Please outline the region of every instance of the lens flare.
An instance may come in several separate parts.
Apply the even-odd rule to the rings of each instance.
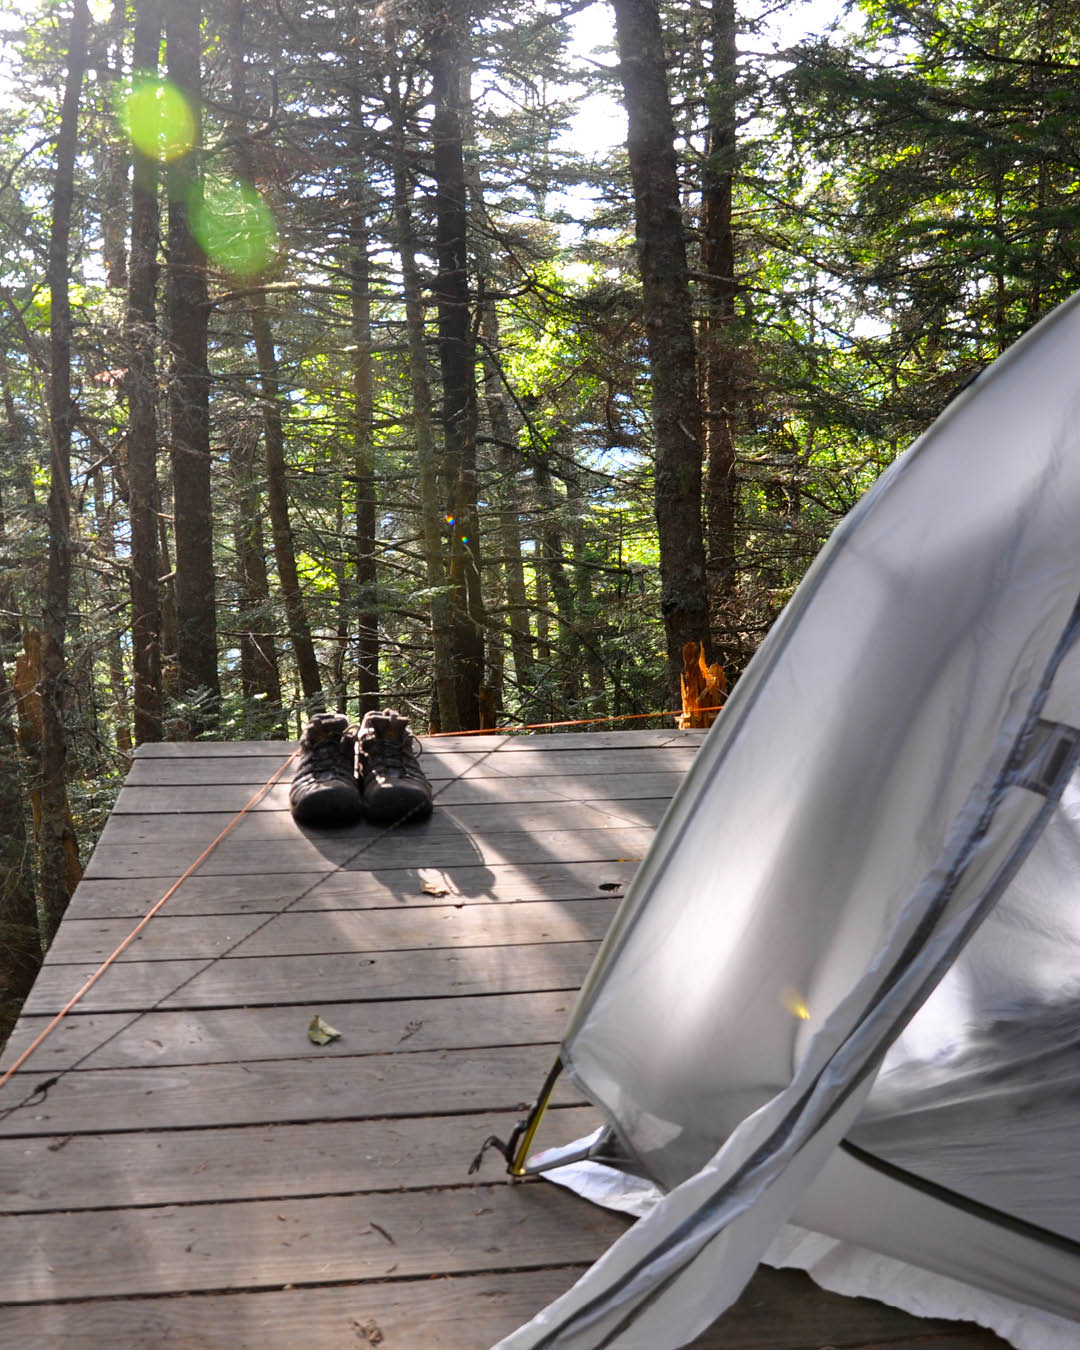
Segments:
[[[247,184],[211,182],[193,194],[189,206],[191,228],[203,250],[216,265],[235,275],[248,276],[264,270],[277,255],[278,235],[272,212],[255,188]]]
[[[810,1020],[811,1014],[801,994],[795,988],[789,988],[782,991],[781,996],[781,1001],[785,1009],[800,1020]]]
[[[187,99],[176,86],[165,80],[148,78],[137,81],[121,102],[119,112],[121,125],[135,148],[148,157],[161,162],[169,162],[180,158],[194,147],[196,136],[196,120]]]

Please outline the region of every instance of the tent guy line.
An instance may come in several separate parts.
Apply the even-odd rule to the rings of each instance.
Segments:
[[[27,1096],[0,1111],[0,1121],[6,1120],[15,1112],[32,1104],[38,1104],[59,1081],[180,992],[309,896],[329,878],[345,872],[365,853],[410,820],[414,812],[409,812],[363,841],[361,845],[328,872],[320,874],[282,907],[267,915],[260,923],[211,957],[145,1008],[141,1009],[53,1076],[37,1085]],[[0,1091],[25,1064],[45,1040],[180,888],[275,785],[300,753],[297,747],[279,766],[162,896],[0,1077]],[[440,785],[433,793],[433,801],[480,766],[511,738],[504,735],[498,742]]]

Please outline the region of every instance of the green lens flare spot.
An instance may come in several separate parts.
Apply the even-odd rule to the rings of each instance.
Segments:
[[[167,81],[155,79],[146,79],[136,82],[120,104],[120,122],[134,147],[148,157],[163,162],[170,162],[183,156],[194,147],[196,135],[196,121],[188,101],[178,88]]]
[[[272,213],[258,192],[250,185],[208,182],[201,193],[194,193],[189,208],[192,231],[210,260],[227,272],[248,277],[265,269],[277,256],[278,234]]]

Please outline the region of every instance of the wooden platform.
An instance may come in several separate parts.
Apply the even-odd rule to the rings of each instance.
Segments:
[[[672,793],[693,757],[701,733],[642,732],[428,741],[425,765],[440,796],[432,821],[384,833],[367,824],[329,833],[299,830],[287,811],[287,786],[279,786],[233,831],[0,1096],[0,1162],[0,1346],[116,1350],[164,1346],[313,1350],[381,1345],[385,1350],[484,1350],[558,1294],[622,1231],[625,1222],[545,1183],[510,1184],[496,1154],[471,1178],[466,1167],[488,1133],[508,1134],[552,1061],[577,985]],[[292,746],[266,743],[143,746],[5,1054],[6,1065],[284,759]],[[878,1304],[826,1295],[800,1275],[762,1270],[738,1305],[696,1344],[733,1350],[801,1350],[825,1346],[981,1350],[1004,1343],[972,1327],[916,1320]],[[570,1140],[593,1126],[593,1113],[563,1087],[549,1116],[542,1142]],[[320,1049],[305,1035],[316,1012],[343,1034]]]

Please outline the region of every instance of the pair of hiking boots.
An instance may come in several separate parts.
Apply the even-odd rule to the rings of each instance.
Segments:
[[[358,728],[342,713],[318,713],[308,724],[301,739],[301,755],[289,796],[293,818],[300,824],[319,827],[346,826],[365,816],[383,824],[427,817],[432,809],[432,788],[417,762],[420,748],[405,719],[396,710],[368,711]]]

